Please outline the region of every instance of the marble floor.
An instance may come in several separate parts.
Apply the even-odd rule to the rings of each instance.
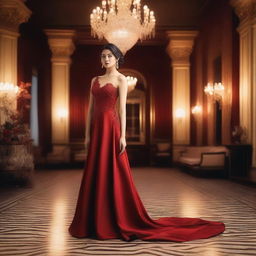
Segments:
[[[0,188],[0,255],[32,255],[36,256],[41,255],[59,256],[74,255],[109,255],[113,256],[132,255],[150,256],[155,255],[190,256],[207,256],[256,255],[256,187],[238,183],[230,180],[215,178],[205,178],[195,177],[177,169],[148,167],[131,168],[137,189],[148,212],[152,218],[167,216],[186,217],[198,217],[209,220],[223,221],[227,227],[223,234],[210,238],[180,243],[170,242],[147,242],[139,240],[128,242],[116,239],[102,241],[90,239],[77,239],[70,236],[67,230],[73,216],[83,169],[49,170],[36,170],[34,188]]]

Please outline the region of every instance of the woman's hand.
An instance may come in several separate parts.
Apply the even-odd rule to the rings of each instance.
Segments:
[[[121,150],[119,154],[120,155],[124,152],[126,145],[126,139],[123,137],[121,137],[120,140],[120,150]]]

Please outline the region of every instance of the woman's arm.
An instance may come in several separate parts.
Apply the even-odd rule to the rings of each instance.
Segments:
[[[120,143],[120,147],[121,151],[120,154],[124,151],[126,144],[125,140],[126,126],[126,103],[128,87],[127,81],[125,76],[123,74],[121,77],[120,75],[119,86],[119,108],[119,113],[121,125],[121,132]]]
[[[93,97],[91,90],[95,79],[95,77],[94,77],[91,82],[90,91],[89,100],[89,104],[87,113],[86,126],[85,138],[88,140],[90,139],[90,134],[91,124],[93,109],[94,102]]]

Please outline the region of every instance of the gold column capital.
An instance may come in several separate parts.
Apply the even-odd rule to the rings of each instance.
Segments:
[[[31,10],[28,9],[24,3],[24,0],[0,0],[0,26],[2,29],[15,31],[17,32],[20,24],[28,21],[32,13]]]
[[[74,51],[75,50],[75,46],[73,42],[73,40],[75,36],[76,35],[75,30],[52,29],[47,29],[43,31],[45,32],[45,33],[48,37],[48,43],[50,48],[52,52],[52,62],[70,62],[70,57]]]
[[[172,61],[177,63],[179,62],[183,62],[187,63],[189,60],[190,55],[192,52],[195,37],[198,35],[198,31],[180,31],[175,30],[171,31],[166,31],[167,36],[169,40],[168,47],[167,45],[166,51],[172,60]]]
[[[241,22],[245,20],[254,16],[256,16],[256,0],[230,0],[230,5],[234,8],[235,12],[239,18]]]

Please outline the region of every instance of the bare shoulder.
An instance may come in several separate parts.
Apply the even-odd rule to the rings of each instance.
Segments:
[[[97,78],[97,76],[96,76],[92,78],[91,83],[93,83]]]
[[[91,87],[92,87],[94,83],[97,78],[97,75],[95,78],[94,76],[91,80]]]
[[[119,87],[120,85],[123,86],[127,85],[127,81],[126,76],[120,73],[118,76],[118,81]]]

